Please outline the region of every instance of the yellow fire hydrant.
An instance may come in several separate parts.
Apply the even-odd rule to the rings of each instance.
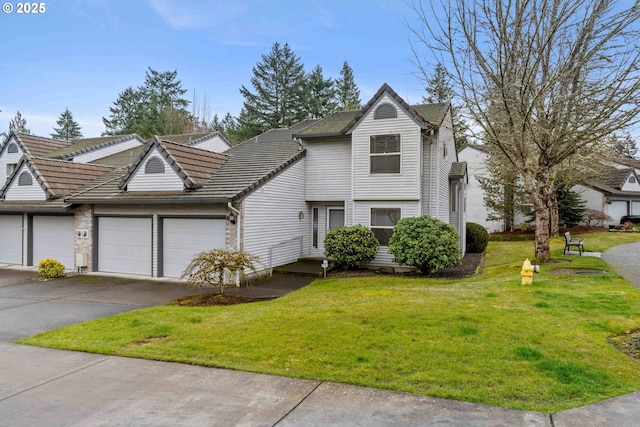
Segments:
[[[521,284],[524,285],[532,285],[533,281],[534,266],[533,266],[529,260],[530,259],[526,259],[523,264],[521,272],[521,276],[522,280]]]

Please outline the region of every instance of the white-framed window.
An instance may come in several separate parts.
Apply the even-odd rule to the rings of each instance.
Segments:
[[[18,153],[18,148],[17,144],[13,143],[11,143],[7,148],[7,153]]]
[[[11,176],[15,169],[17,165],[16,163],[10,163],[6,164],[6,177],[8,178]]]
[[[636,178],[634,176],[630,176],[628,180],[629,183],[632,184],[636,183]]]
[[[345,212],[343,207],[327,207],[327,229],[337,228],[345,226]]]
[[[375,135],[370,137],[370,174],[395,173],[401,173],[401,138],[400,134],[389,134],[387,135]]]
[[[393,232],[393,228],[401,217],[401,208],[371,208],[370,227],[379,242],[381,246],[387,246],[390,238]]]

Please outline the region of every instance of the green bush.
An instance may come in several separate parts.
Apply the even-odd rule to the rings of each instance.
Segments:
[[[466,225],[466,251],[472,253],[483,253],[486,249],[489,239],[489,234],[487,230],[482,226],[476,223],[468,222]]]
[[[39,263],[38,268],[38,272],[42,278],[54,278],[61,277],[65,276],[65,266],[60,262],[54,259],[50,258],[43,258]]]
[[[460,264],[459,236],[452,226],[430,216],[402,218],[395,226],[388,245],[389,251],[394,257],[394,262],[415,267],[425,274],[434,272],[444,268]]]
[[[324,240],[325,256],[332,258],[337,265],[346,267],[350,269],[355,269],[362,263],[372,261],[375,257],[379,247],[379,243],[373,232],[367,227],[360,225],[349,226],[330,229]]]

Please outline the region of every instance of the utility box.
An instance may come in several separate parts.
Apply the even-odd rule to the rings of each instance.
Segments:
[[[75,256],[75,261],[76,267],[88,267],[88,254],[86,253],[76,253]]]

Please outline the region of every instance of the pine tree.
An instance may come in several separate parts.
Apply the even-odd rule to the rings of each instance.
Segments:
[[[455,138],[456,149],[459,150],[468,142],[466,133],[469,129],[461,114],[459,105],[454,105],[453,100],[455,93],[451,84],[449,76],[445,68],[442,64],[438,63],[435,68],[433,74],[426,82],[426,86],[427,96],[423,96],[423,102],[430,103],[452,102],[452,116]]]
[[[17,111],[16,116],[10,122],[9,126],[9,130],[17,133],[27,134],[31,134],[30,130],[26,126],[26,119],[22,117],[21,111]]]
[[[78,123],[74,121],[71,111],[67,107],[64,112],[60,116],[56,123],[60,127],[58,128],[53,127],[54,133],[50,134],[52,138],[56,139],[60,139],[69,140],[80,138],[82,137],[81,128]]]
[[[324,79],[323,72],[321,65],[317,65],[307,78],[307,93],[306,91],[308,116],[312,118],[322,118],[336,111],[337,107],[335,86],[334,81],[330,78]]]
[[[340,72],[340,77],[336,81],[336,88],[338,107],[341,111],[356,110],[361,108],[360,92],[355,82],[353,71],[346,60]]]
[[[269,53],[262,56],[262,61],[257,63],[253,68],[253,76],[251,80],[253,92],[242,85],[240,92],[244,99],[243,108],[238,120],[243,134],[249,138],[269,129],[287,127],[297,123],[306,117],[306,109],[304,104],[305,78],[304,68],[300,60],[286,43],[282,46],[276,42]]]
[[[109,108],[110,114],[109,118],[102,118],[106,128],[105,135],[114,135],[136,133],[146,139],[154,134],[167,134],[162,131],[171,130],[175,133],[181,133],[188,130],[191,125],[191,116],[186,109],[190,103],[182,96],[188,91],[182,88],[181,83],[177,78],[177,70],[161,72],[156,71],[149,67],[146,73],[144,84],[136,89],[129,87],[119,94],[118,99],[114,102],[114,106]]]

